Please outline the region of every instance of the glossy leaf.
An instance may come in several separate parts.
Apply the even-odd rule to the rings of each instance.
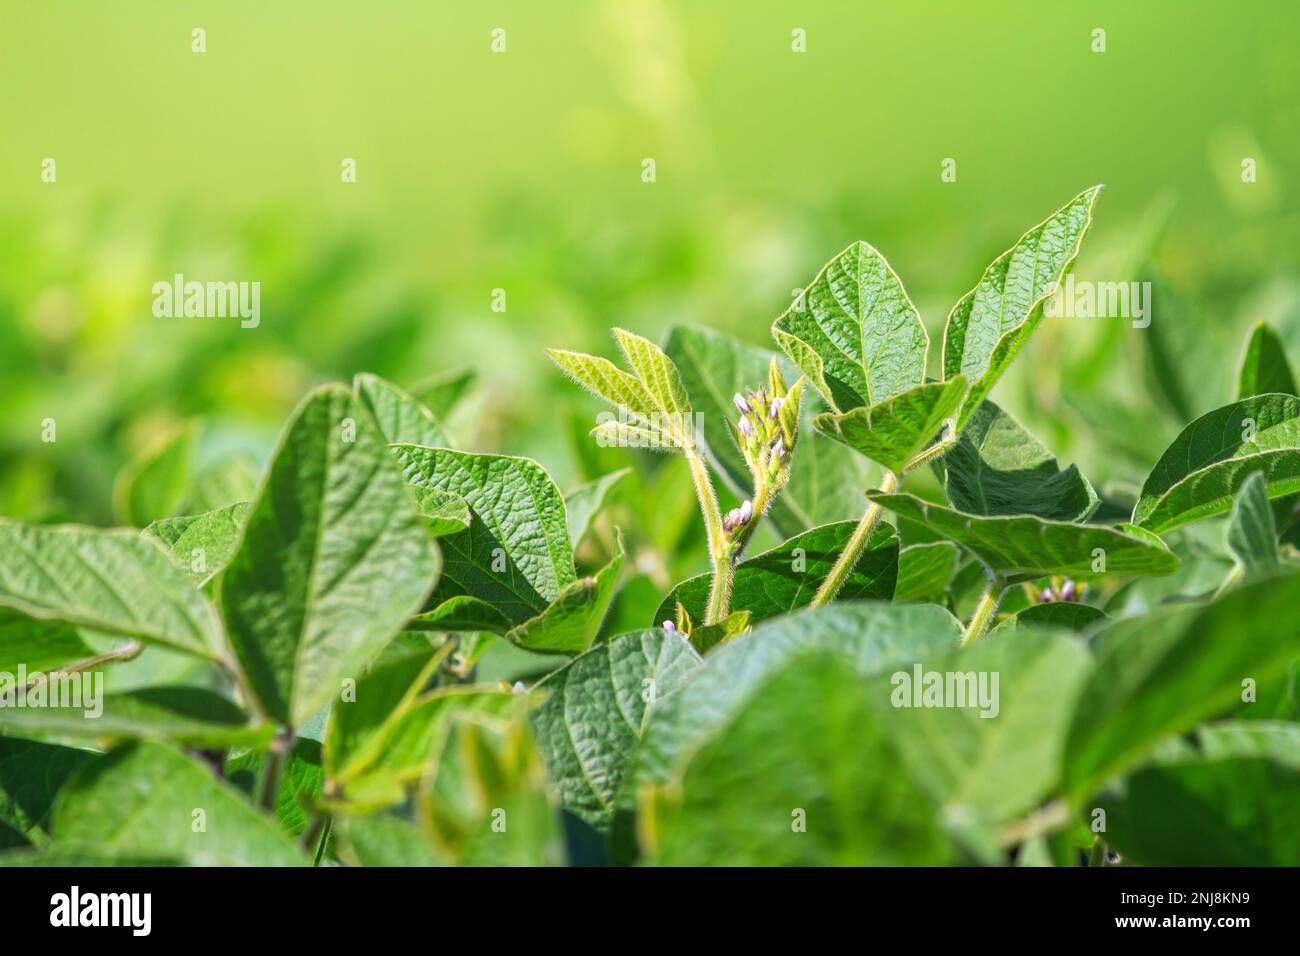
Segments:
[[[1100,503],[1092,487],[1074,465],[1060,469],[1054,456],[1013,417],[986,399],[971,415],[955,446],[942,458],[946,494],[956,510],[975,515],[1032,515],[1056,521],[1084,521]]]
[[[1209,412],[1186,427],[1161,456],[1145,482],[1133,514],[1133,522],[1158,534],[1191,522],[1226,512],[1246,479],[1254,472],[1263,472],[1269,499],[1300,490],[1300,396],[1268,394],[1245,399]]]

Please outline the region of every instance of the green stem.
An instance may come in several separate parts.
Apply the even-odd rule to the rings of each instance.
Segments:
[[[292,733],[279,734],[273,739],[263,761],[263,770],[260,783],[259,806],[274,813],[278,799],[280,782],[288,753],[292,746]]]
[[[981,596],[961,639],[961,646],[964,647],[980,639],[987,629],[995,614],[1004,592],[1004,587],[1001,582],[992,578],[987,588]]]
[[[868,507],[858,525],[811,602],[810,607],[820,607],[831,601],[842,587],[856,565],[871,535],[883,512],[883,506],[873,501]],[[886,494],[891,493],[897,488],[898,480],[894,474],[888,472],[882,481],[880,490]]]
[[[727,540],[722,524],[721,514],[706,464],[697,451],[688,448],[685,453],[705,523],[710,559],[713,566],[713,576],[705,624],[715,623],[721,616],[725,616],[730,599],[731,580],[733,568],[727,552]]]
[[[1098,836],[1094,840],[1089,852],[1088,867],[1102,867],[1106,865],[1107,857],[1107,853],[1106,846],[1103,840]]]
[[[949,438],[936,442],[907,462],[902,470],[904,475],[939,457],[943,456],[956,442],[956,438]]]

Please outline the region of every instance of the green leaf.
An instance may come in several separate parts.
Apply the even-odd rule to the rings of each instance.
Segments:
[[[478,378],[478,370],[472,367],[437,373],[423,379],[410,389],[410,394],[431,411],[437,421],[446,421],[476,385]]]
[[[698,653],[703,654],[715,647],[747,633],[751,628],[751,613],[746,610],[732,612],[713,624],[694,624],[689,633],[689,642]]]
[[[1261,686],[1286,673],[1300,643],[1300,618],[1293,610],[1300,595],[1300,576],[1294,575],[1248,584],[1207,605],[1182,605],[1110,624],[1095,640],[1096,668],[1078,703],[1067,748],[1066,783],[1074,797],[1085,799],[1109,778],[1126,771],[1160,743],[1240,703],[1247,678]]]
[[[422,828],[438,854],[465,866],[538,866],[564,862],[558,815],[548,793],[543,762],[532,739],[528,722],[517,711],[506,721],[468,712],[453,716],[434,771],[424,777],[419,799],[419,811]]]
[[[956,647],[962,627],[945,609],[932,605],[893,605],[871,602],[838,602],[816,609],[805,609],[762,623],[745,639],[724,644],[709,655],[705,664],[680,691],[660,701],[638,754],[636,780],[665,779],[666,772],[719,730],[756,697],[762,683],[795,657],[823,650],[841,656],[865,676],[911,663],[929,654]],[[625,787],[626,800],[633,796]]]
[[[177,568],[159,543],[130,530],[102,530],[76,526],[34,526],[0,518],[0,603],[36,618],[58,620],[127,636],[215,659],[222,654],[221,624],[213,607],[182,570]]]
[[[119,475],[114,487],[114,512],[119,523],[141,527],[152,521],[174,514],[187,493],[190,470],[198,435],[198,422],[191,422],[167,432],[133,458]]]
[[[1245,399],[1209,412],[1187,426],[1161,456],[1145,482],[1133,514],[1133,523],[1159,534],[1185,524],[1228,511],[1238,490],[1252,472],[1263,472],[1269,499],[1300,490],[1300,396],[1268,394]]]
[[[259,479],[257,466],[248,455],[240,453],[222,457],[197,472],[193,478],[183,501],[177,510],[179,514],[196,515],[218,510],[235,503],[249,501],[256,495]]]
[[[1073,464],[1062,471],[1053,455],[1014,418],[987,399],[971,415],[955,446],[942,459],[945,491],[955,509],[969,514],[990,516],[1028,514],[1054,521],[1085,521],[1100,504],[1094,489]]]
[[[249,682],[269,717],[298,727],[338,694],[342,678],[356,675],[420,608],[438,571],[438,553],[421,522],[377,426],[350,391],[338,385],[319,388],[300,405],[282,434],[264,485],[247,518],[242,543],[221,579],[221,599],[230,637]]]
[[[250,806],[239,791],[217,778],[208,766],[157,743],[130,744],[81,767],[61,790],[54,809],[52,832],[57,845],[64,849],[81,848],[111,858],[158,859],[203,866],[292,866],[306,863],[295,845],[274,820]]]
[[[16,673],[21,665],[28,673],[47,672],[67,664],[92,657],[96,652],[91,648],[78,628],[63,622],[30,617],[8,608],[0,608],[0,672]]]
[[[772,353],[711,330],[681,325],[670,328],[665,349],[679,369],[693,408],[698,412],[706,453],[729,489],[741,499],[752,495],[753,477],[727,426],[736,413],[731,396],[767,382]],[[861,514],[861,491],[867,484],[864,462],[851,451],[817,433],[811,426],[814,403],[810,398],[802,403],[801,425],[789,483],[769,512],[770,520],[784,536],[793,536],[813,526]],[[797,370],[780,359],[786,380],[792,380]]]
[[[623,468],[575,488],[565,499],[568,533],[574,550],[578,549],[582,543],[596,516],[608,502],[615,491],[632,473],[631,468]]]
[[[1107,615],[1093,606],[1071,601],[1055,601],[1047,603],[1032,605],[996,625],[989,635],[1011,635],[1028,627],[1032,629],[1057,628],[1072,631],[1084,631],[1098,622],[1108,620]]]
[[[959,430],[991,389],[1042,318],[1043,309],[1076,258],[1092,218],[1092,211],[1101,186],[1089,188],[1027,233],[989,266],[975,287],[955,305],[946,322],[943,352],[943,373],[947,379],[961,373],[972,384],[958,419]]]
[[[148,525],[143,532],[161,540],[172,554],[178,565],[199,586],[208,582],[227,565],[239,543],[244,521],[251,507],[248,502],[240,502],[202,514],[162,519]]]
[[[275,815],[281,826],[291,835],[300,836],[305,832],[310,821],[309,812],[311,806],[321,795],[325,777],[322,765],[321,745],[317,741],[307,738],[299,738],[286,756],[282,767],[275,805]],[[226,761],[225,772],[227,779],[241,783],[251,797],[266,759],[266,753],[259,751],[247,751]]]
[[[508,630],[505,635],[508,640],[528,650],[552,653],[580,653],[589,647],[599,631],[613,597],[622,568],[624,556],[620,537],[611,561],[593,576],[580,578],[565,587],[553,603],[538,615]]]
[[[1300,866],[1300,746],[1292,723],[1253,727],[1249,735],[1234,733],[1216,738],[1210,747],[1138,770],[1127,778],[1121,791],[1100,799],[1107,818],[1106,839],[1129,864],[1167,866]]]
[[[819,432],[854,449],[893,473],[902,475],[909,463],[939,436],[945,424],[959,409],[966,390],[966,379],[958,376],[947,382],[919,385],[869,407],[858,407],[842,414],[825,413],[816,417],[814,424]]]
[[[47,843],[45,830],[56,795],[69,776],[92,756],[84,751],[37,742],[0,737],[0,822],[33,843]]]
[[[174,741],[197,747],[266,746],[275,731],[270,724],[252,722],[251,717],[229,699],[211,690],[189,686],[157,686],[120,693],[104,693],[102,673],[88,672],[82,676],[87,680],[100,679],[88,689],[83,681],[42,683],[43,704],[33,705],[34,691],[27,689],[27,707],[0,707],[0,732],[15,736],[59,737],[100,743],[133,740]],[[13,687],[0,679],[0,697],[14,693]]]
[[[624,411],[638,422],[648,426],[656,417],[656,403],[645,386],[637,377],[626,372],[605,358],[562,350],[548,349],[547,354],[568,376],[599,398]]]
[[[442,601],[434,608],[413,617],[407,625],[411,630],[442,632],[485,631],[495,634],[505,634],[512,626],[512,621],[494,606],[482,600],[466,595],[458,595]]]
[[[1269,502],[1265,478],[1261,472],[1253,472],[1243,482],[1233,505],[1226,537],[1228,547],[1248,578],[1271,576],[1281,571],[1282,561],[1274,518]]]
[[[878,251],[865,242],[856,242],[832,259],[795,302],[773,325],[773,337],[836,412],[877,404],[924,382],[929,339],[922,321],[897,275]]]
[[[974,516],[923,501],[913,495],[870,492],[867,496],[904,518],[914,520],[974,554],[986,567],[1010,583],[1050,575],[1064,575],[1076,579],[1096,577],[1101,574],[1159,575],[1173,573],[1178,567],[1178,560],[1157,536],[1124,524],[1116,528],[1051,521],[1033,516]],[[1104,567],[1097,564],[1103,557]]]
[[[412,488],[413,495],[418,513],[425,521],[431,535],[440,537],[464,531],[468,528],[472,520],[472,514],[468,504],[463,498],[453,493],[427,488]]]
[[[385,814],[373,814],[363,816],[349,815],[341,819],[337,827],[341,857],[350,865],[373,867],[432,867],[449,865],[450,861],[437,854],[414,824],[398,817]]]
[[[1150,406],[1164,406],[1177,423],[1189,421],[1210,410],[1231,387],[1231,371],[1225,359],[1230,345],[1219,333],[1216,323],[1198,311],[1148,265],[1142,271],[1145,276],[1150,274],[1147,313],[1148,326],[1141,334],[1148,385],[1147,420],[1151,421]]]
[[[362,373],[355,376],[354,385],[356,396],[372,415],[386,441],[391,444],[403,443],[445,448],[451,444],[440,424],[430,410],[409,394],[390,382],[370,373]]]
[[[689,399],[675,364],[657,345],[645,338],[622,329],[614,328],[613,333],[628,362],[652,399],[656,410],[671,418],[684,420],[692,411]],[[689,436],[689,431],[684,429],[683,434]]]
[[[741,563],[734,572],[731,605],[734,609],[749,611],[751,624],[806,606],[811,601],[856,528],[856,522],[846,521],[811,529]],[[874,599],[888,601],[893,597],[898,570],[898,540],[893,528],[877,523],[859,560],[838,594],[838,600]],[[656,610],[654,621],[658,623],[674,617],[677,604],[681,602],[693,620],[704,620],[712,575],[702,574],[678,584]]]
[[[959,550],[952,542],[941,541],[908,546],[899,553],[899,569],[893,597],[894,603],[943,603],[943,598],[955,572],[960,554]]]
[[[1239,371],[1237,396],[1238,400],[1270,393],[1296,394],[1300,393],[1283,344],[1276,331],[1268,323],[1260,321],[1254,326],[1242,357]]]
[[[331,709],[325,736],[324,768],[332,782],[345,783],[374,761],[386,736],[412,706],[451,647],[449,641],[442,648],[424,653],[408,654],[386,663],[378,664],[356,682],[355,694],[337,701]]]
[[[911,669],[877,677],[871,698],[878,706],[913,778],[953,817],[974,818],[986,823],[1001,823],[1030,811],[1058,786],[1064,745],[1076,699],[1090,668],[1090,656],[1082,643],[1063,635],[1021,630],[921,661]],[[949,706],[919,706],[933,674],[964,697],[938,700]]]
[[[566,807],[594,826],[606,830],[612,819],[617,791],[657,700],[674,692],[699,664],[699,657],[683,636],[659,628],[621,636],[578,657],[537,685],[547,696],[543,704],[532,714],[533,726],[552,781]]]
[[[845,659],[825,651],[788,659],[763,677],[727,721],[668,783],[651,791],[646,824],[651,862],[669,866],[888,865],[940,865],[950,860],[950,849],[933,803],[908,775],[902,756],[868,696],[862,675]]]
[[[450,599],[468,595],[494,606],[512,625],[521,624],[546,610],[576,579],[563,498],[549,474],[535,462],[525,458],[396,445],[392,447],[409,485],[457,494],[467,502],[473,515],[468,529],[440,540],[445,562],[442,577],[428,604],[432,611]]]

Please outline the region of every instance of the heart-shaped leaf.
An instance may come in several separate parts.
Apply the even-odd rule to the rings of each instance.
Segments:
[[[814,424],[819,432],[854,449],[893,473],[901,475],[912,461],[940,435],[946,422],[958,411],[966,390],[966,380],[960,375],[947,382],[918,385],[869,407],[858,407],[844,413],[825,413],[816,417]]]
[[[955,446],[942,458],[945,491],[955,509],[972,515],[1032,515],[1056,521],[1085,521],[1100,503],[1095,491],[1074,465],[1060,470],[1055,457],[1014,418],[987,399],[971,415]]]
[[[158,541],[131,530],[103,530],[74,526],[35,526],[0,518],[0,605],[12,607],[31,617],[62,621],[130,637],[214,659],[223,655],[222,627],[213,606],[175,564]]]
[[[989,266],[975,287],[955,305],[947,320],[943,350],[943,373],[948,379],[961,373],[972,383],[958,420],[959,430],[991,389],[1042,318],[1043,309],[1076,258],[1091,221],[1093,207],[1101,186],[1088,188],[1027,233]]]
[[[871,492],[868,496],[900,516],[916,521],[970,552],[1007,584],[1054,574],[1085,579],[1107,573],[1135,575],[1171,574],[1178,568],[1178,560],[1157,536],[1127,525],[1116,528],[1051,521],[1033,516],[982,516],[966,514],[924,501],[912,495]]]
[[[1300,396],[1265,393],[1210,411],[1187,426],[1163,453],[1146,480],[1133,513],[1133,523],[1157,533],[1228,511],[1243,483],[1254,472],[1263,472],[1269,499],[1300,490]]]
[[[1209,605],[1175,606],[1108,625],[1095,640],[1096,666],[1076,709],[1066,753],[1066,784],[1073,796],[1084,800],[1112,776],[1125,772],[1160,743],[1240,703],[1246,679],[1261,687],[1284,677],[1300,645],[1300,618],[1293,610],[1300,597],[1300,574],[1252,583],[1230,592]]]
[[[607,829],[612,818],[617,791],[657,700],[672,694],[699,664],[699,657],[681,635],[659,628],[623,635],[580,656],[542,681],[537,688],[548,696],[533,714],[533,726],[550,774],[565,806],[597,828]]]
[[[342,678],[356,675],[421,606],[437,575],[439,558],[375,422],[349,390],[338,385],[319,388],[300,405],[281,436],[264,485],[247,518],[242,544],[221,578],[220,594],[230,637],[249,682],[267,715],[291,726],[299,726],[338,694]]]
[[[929,342],[923,323],[897,275],[878,251],[865,242],[856,242],[828,262],[795,303],[772,325],[774,338],[836,412],[873,405],[923,383]]]
[[[818,527],[791,538],[774,548],[743,561],[734,571],[731,605],[734,609],[748,611],[753,624],[805,606],[811,601],[856,528],[856,522],[848,521]],[[892,598],[897,577],[899,544],[893,528],[879,523],[874,529],[861,557],[838,593],[838,600],[872,599],[887,601]],[[678,584],[660,605],[655,614],[655,623],[674,618],[677,604],[681,603],[693,620],[703,620],[711,582],[711,575],[703,574]]]
[[[1237,398],[1242,399],[1270,393],[1297,394],[1299,390],[1282,342],[1276,331],[1267,323],[1259,322],[1253,328],[1242,358],[1239,370]]]

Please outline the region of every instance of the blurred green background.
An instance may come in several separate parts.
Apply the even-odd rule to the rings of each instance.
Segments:
[[[573,2],[73,2],[52,0],[0,10],[0,375],[0,512],[21,518],[113,523],[112,482],[127,460],[181,422],[201,418],[196,468],[238,452],[262,463],[280,424],[309,385],[370,369],[404,385],[469,365],[479,372],[473,396],[451,423],[463,447],[534,455],[568,488],[597,467],[571,439],[597,412],[544,358],[546,345],[612,354],[611,324],[657,337],[673,322],[701,323],[769,348],[769,325],[826,260],[856,238],[874,243],[898,270],[931,329],[935,368],[947,310],[1000,251],[1086,185],[1107,183],[1077,277],[1161,282],[1151,329],[1114,319],[1048,319],[995,397],[1104,490],[1139,481],[1182,420],[1229,400],[1235,359],[1250,322],[1271,319],[1300,359],[1300,73],[1295,57],[1300,5],[1286,0],[1245,5],[1200,2],[977,3]],[[190,279],[261,282],[261,327],[243,330],[236,319],[154,318],[151,285],[180,272]],[[358,182],[341,182],[343,158],[356,159]],[[941,182],[940,162],[956,159],[957,182]],[[1257,161],[1257,182],[1240,181],[1244,157]],[[193,28],[206,30],[206,53],[191,52]],[[506,30],[506,53],[492,53],[492,29]],[[43,159],[56,159],[57,182],[42,182]],[[806,53],[791,52],[794,29],[806,30]],[[641,181],[645,157],[657,161],[656,182]],[[41,442],[44,420],[57,422],[57,442]],[[496,288],[507,291],[507,311],[491,311]],[[1106,30],[1106,52],[1093,52],[1095,28]]]

